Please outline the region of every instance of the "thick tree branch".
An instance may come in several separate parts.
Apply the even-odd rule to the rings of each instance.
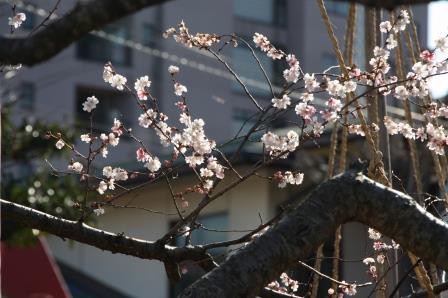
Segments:
[[[415,203],[413,199],[397,191],[385,187],[359,174],[347,173],[322,184],[301,204],[276,225],[253,242],[232,255],[219,267],[214,269],[197,282],[184,293],[184,297],[208,297],[212,295],[219,297],[244,297],[253,296],[263,291],[264,285],[273,280],[298,260],[306,257],[333,234],[336,227],[346,222],[356,221],[369,225],[399,242],[405,249],[413,252],[423,259],[434,263],[442,269],[448,269],[448,225],[437,219]],[[2,223],[7,224],[14,224],[45,231],[63,238],[68,238],[116,253],[121,253],[146,259],[154,259],[162,261],[170,268],[177,263],[186,260],[206,261],[206,271],[215,266],[208,257],[203,247],[192,247],[178,248],[133,238],[96,229],[81,223],[66,220],[6,201],[1,200]]]
[[[49,59],[56,55],[72,43],[78,40],[84,35],[93,30],[98,29],[127,15],[134,13],[143,8],[167,2],[169,0],[134,0],[130,1],[116,0],[92,0],[88,1],[78,1],[76,5],[69,13],[46,26],[43,29],[28,37],[20,38],[16,38],[0,37],[0,64],[12,64],[10,65],[22,64],[30,66]]]
[[[347,173],[322,184],[299,206],[275,226],[250,244],[234,253],[219,267],[208,273],[186,290],[182,297],[252,297],[257,295],[267,283],[277,278],[280,274],[299,260],[305,258],[321,244],[332,236],[339,225],[352,221],[358,221],[374,228],[397,241],[407,250],[411,251],[423,259],[434,263],[441,268],[448,269],[448,225],[427,212],[410,197],[373,181],[360,174]]]
[[[372,7],[381,8],[385,8],[391,10],[399,6],[404,5],[425,4],[438,1],[439,0],[337,0],[335,1],[346,2],[354,2],[368,6]]]
[[[10,202],[1,199],[1,215],[2,225],[14,224],[20,226],[41,230],[60,237],[70,239],[96,247],[100,249],[109,251],[113,253],[120,253],[144,259],[152,259],[161,261],[170,265],[186,260],[191,260],[209,262],[209,257],[201,247],[190,247],[178,248],[161,244],[157,242],[147,241],[101,230],[91,227],[83,223],[67,220],[44,213],[28,207],[23,206]]]

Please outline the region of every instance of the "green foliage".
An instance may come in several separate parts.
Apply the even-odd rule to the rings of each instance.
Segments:
[[[42,211],[53,215],[75,220],[79,218],[79,208],[75,207],[82,198],[81,189],[76,177],[70,176],[55,176],[44,160],[56,159],[66,157],[68,151],[58,150],[55,146],[53,141],[47,140],[45,136],[47,131],[61,132],[66,140],[73,141],[74,132],[59,127],[53,124],[48,125],[40,122],[30,123],[22,120],[19,125],[14,123],[12,106],[1,110],[2,140],[1,152],[2,156],[2,180],[1,195],[4,199]],[[2,230],[2,238],[16,245],[27,245],[33,243],[40,232],[8,226],[4,226]]]

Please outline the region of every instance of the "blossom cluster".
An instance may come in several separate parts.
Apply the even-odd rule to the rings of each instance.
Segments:
[[[448,135],[445,130],[443,126],[435,126],[431,123],[427,123],[425,127],[420,127],[416,129],[412,128],[408,123],[398,122],[393,121],[391,118],[386,116],[384,119],[384,123],[386,127],[387,131],[390,135],[402,134],[405,138],[414,140],[417,139],[423,141],[427,140],[427,145],[428,149],[434,151],[436,154],[443,155],[445,154],[445,148],[448,144]]]
[[[271,43],[267,38],[267,37],[259,33],[255,33],[253,37],[253,42],[255,43],[256,47],[259,47],[261,51],[266,52],[267,56],[275,60],[276,59],[280,59],[284,57],[285,53],[282,51],[278,49],[273,45]],[[292,60],[296,58],[291,56],[288,60],[293,64],[295,64],[299,62]]]
[[[100,194],[104,194],[107,189],[114,190],[115,188],[115,182],[118,181],[124,181],[128,180],[128,172],[125,170],[121,168],[113,168],[110,166],[105,166],[102,171],[103,175],[108,179],[100,181],[99,185],[97,189],[98,193]]]
[[[290,171],[286,171],[283,173],[279,171],[274,174],[273,179],[278,182],[278,187],[281,188],[285,188],[287,184],[295,185],[299,185],[303,183],[304,174],[302,173],[294,173]]]
[[[15,28],[15,29],[19,28],[22,24],[22,23],[26,21],[26,17],[25,13],[17,13],[12,17],[8,17],[8,25],[9,25]]]
[[[295,280],[288,276],[287,273],[282,273],[280,277],[280,282],[278,281],[274,281],[268,284],[268,287],[273,290],[283,293],[293,293],[298,291],[299,285],[298,281]]]
[[[149,88],[151,86],[151,82],[148,77],[149,76],[143,76],[139,78],[135,81],[134,88],[137,93],[137,95],[140,100],[147,100],[147,97],[149,93],[147,92],[146,88]]]
[[[109,63],[105,65],[103,73],[103,80],[108,83],[114,88],[118,90],[123,91],[127,81],[127,78],[121,75],[116,73],[112,68],[112,67]]]
[[[283,76],[287,83],[295,83],[298,81],[300,73],[300,69],[299,62],[295,56],[294,54],[290,54],[286,56],[286,62],[288,63],[289,67],[289,68],[284,70],[283,72]]]
[[[173,36],[174,40],[178,43],[183,44],[188,47],[208,48],[220,41],[221,38],[215,34],[201,33],[197,33],[194,35],[190,34],[188,29],[184,21],[180,21],[182,22],[177,25],[177,30],[173,27],[169,28],[164,32],[163,37],[166,38]]]
[[[295,131],[291,130],[284,136],[280,136],[272,132],[268,132],[262,136],[261,140],[267,150],[271,156],[278,156],[282,158],[286,158],[288,156],[288,152],[293,152],[299,145],[299,136]]]

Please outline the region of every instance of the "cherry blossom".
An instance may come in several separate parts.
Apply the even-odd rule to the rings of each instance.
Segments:
[[[98,193],[102,195],[102,193],[103,195],[108,188],[108,184],[104,181],[101,181],[99,184],[98,188],[97,189]]]
[[[311,93],[303,93],[300,98],[301,98],[303,102],[310,102],[314,100],[314,95]]]
[[[145,113],[141,114],[138,119],[139,125],[145,128],[148,128],[153,122],[157,117],[157,112],[151,109],[148,109]]]
[[[302,184],[304,176],[304,174],[302,173],[294,173],[290,171],[287,171],[283,174],[278,175],[280,181],[278,185],[279,188],[284,188],[288,184],[294,185],[298,185]]]
[[[385,260],[385,255],[381,254],[378,254],[376,258],[376,260],[379,264],[383,264]]]
[[[369,238],[373,240],[377,240],[381,239],[382,235],[377,231],[371,228],[369,228],[368,231]]]
[[[65,145],[65,142],[61,139],[59,139],[56,143],[55,145],[57,149],[61,150]]]
[[[394,31],[396,32],[400,31],[404,31],[406,29],[406,25],[410,23],[410,18],[409,13],[405,10],[401,10],[393,27]]]
[[[146,162],[145,167],[151,172],[155,172],[159,170],[161,166],[161,164],[158,158],[156,157],[154,157],[148,156],[147,160],[147,164]]]
[[[289,96],[285,94],[282,98],[273,98],[272,100],[273,106],[279,109],[285,109],[290,105],[291,101],[291,100]]]
[[[443,52],[443,53],[448,52],[448,37],[446,36],[444,37],[443,37],[436,39],[436,48]]]
[[[26,17],[25,13],[17,13],[12,17],[8,17],[8,23],[9,25],[14,27],[15,29],[19,28],[22,24],[22,23],[26,21]]]
[[[146,88],[148,88],[151,86],[151,82],[148,77],[149,76],[143,76],[139,78],[135,81],[134,88],[136,90],[138,97],[141,100],[147,100],[147,95]]]
[[[172,65],[171,64],[168,68],[168,72],[172,75],[176,75],[175,74],[179,73],[180,70],[179,67]]]
[[[180,96],[182,96],[184,92],[185,94],[187,91],[187,87],[176,82],[174,85],[174,91],[175,95]]]
[[[97,208],[93,209],[94,214],[97,216],[103,215],[105,212],[106,211],[102,208]]]
[[[118,145],[119,141],[119,137],[116,136],[116,134],[111,132],[112,133],[109,133],[108,137],[108,141],[110,145],[114,147]]]
[[[147,153],[146,152],[144,148],[138,148],[136,152],[136,156],[138,161],[142,162],[146,162],[148,160],[149,154]]]
[[[406,87],[401,85],[399,86],[397,86],[394,91],[394,96],[398,99],[406,99],[409,95],[409,93]]]
[[[92,139],[91,139],[89,134],[82,134],[80,137],[81,141],[85,142],[86,143],[90,143]]]
[[[267,53],[267,56],[275,60],[275,59],[279,59],[283,58],[284,55],[283,51],[276,49],[265,36],[259,33],[254,33],[253,40],[254,44],[255,43],[256,47],[259,47],[263,52]]]
[[[433,62],[434,58],[434,53],[427,50],[425,50],[420,53],[420,57],[423,61],[428,62]]]
[[[123,133],[123,127],[122,123],[118,119],[114,118],[114,123],[112,127],[111,126],[111,131],[117,135],[117,136],[121,136]]]
[[[105,82],[109,83],[112,87],[117,89],[121,91],[124,90],[124,87],[127,81],[127,80],[124,76],[115,73],[110,64],[106,64],[104,67],[103,74],[103,78]]]
[[[96,108],[96,106],[99,102],[99,100],[94,96],[90,96],[89,98],[88,96],[86,100],[83,104],[83,110],[90,113],[92,110]]]
[[[279,136],[271,132],[264,134],[261,139],[262,142],[265,146],[270,155],[283,154],[282,156],[281,157],[285,158],[288,156],[284,153],[288,151],[291,152],[295,150],[299,145],[299,138],[297,133],[292,130],[288,132],[286,136]]]
[[[284,79],[288,82],[291,83],[295,83],[298,81],[300,70],[299,63],[297,59],[294,54],[290,54],[286,56],[286,60],[290,68],[285,70],[284,69],[283,75]]]
[[[126,85],[127,80],[124,76],[117,74],[115,74],[111,79],[109,82],[110,83],[112,87],[117,88],[115,89],[122,91],[124,88],[125,83]]]
[[[103,176],[108,177],[106,178],[111,178],[117,181],[124,181],[128,179],[128,175],[127,171],[121,168],[112,168],[111,166],[107,166],[103,168]]]
[[[367,259],[366,257],[363,261],[364,264],[368,265],[376,262],[375,261],[373,258],[369,257]]]
[[[392,26],[390,22],[388,21],[383,21],[385,22],[381,22],[379,28],[380,26],[380,32],[387,33],[392,29]]]
[[[314,74],[309,75],[311,74],[306,73],[304,76],[304,80],[305,88],[306,88],[308,92],[312,92],[316,90],[319,86],[319,85],[316,80]]]
[[[81,173],[83,168],[83,165],[79,162],[75,162],[71,164],[68,167],[68,169],[73,171],[77,173]]]
[[[295,108],[295,110],[296,114],[300,116],[305,120],[311,120],[314,115],[316,112],[316,108],[313,106],[305,102],[300,102],[302,103],[297,104]]]

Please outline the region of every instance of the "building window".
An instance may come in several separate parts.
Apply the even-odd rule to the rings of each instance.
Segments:
[[[245,1],[238,0],[234,0],[234,15],[242,19],[264,23],[275,26],[282,27],[286,27],[288,22],[287,13],[288,12],[287,5],[287,0],[243,0]]]
[[[144,24],[143,27],[143,43],[145,46],[154,47],[157,45],[162,35],[161,31],[155,25],[151,24]]]
[[[26,13],[26,19],[23,23],[20,28],[26,30],[33,30],[36,25],[36,15],[33,13]]]
[[[227,233],[225,231],[228,227],[228,222],[229,218],[227,213],[218,213],[216,214],[205,215],[199,218],[198,222],[203,225],[205,229],[200,228],[193,231],[191,235],[191,241],[193,245],[205,244],[215,242],[227,241]],[[170,287],[170,297],[176,297],[187,287],[206,273],[196,262],[184,262],[181,266],[182,276],[179,282],[174,286]],[[215,256],[218,261],[224,259],[218,256],[224,256],[227,248],[218,248],[207,251]],[[185,237],[178,237],[175,244],[178,246],[184,245],[185,241]],[[210,231],[215,230],[217,231]]]
[[[76,109],[76,125],[80,128],[86,128],[90,127],[90,122],[89,120],[90,114],[82,110],[82,103],[84,103],[87,97],[94,95],[99,99],[99,103],[94,111],[100,111],[94,114],[94,130],[97,132],[109,131],[111,126],[113,125],[114,118],[120,119],[126,119],[126,125],[131,126],[134,124],[129,122],[134,118],[134,110],[122,93],[108,90],[79,87],[76,94],[77,100]]]
[[[31,110],[34,108],[35,96],[35,87],[33,83],[29,82],[23,82],[20,87],[19,96],[19,104],[22,109],[27,110]]]
[[[348,13],[349,7],[349,3],[345,2],[341,2],[332,0],[327,0],[329,1],[325,1],[325,6],[328,13],[342,16],[346,16]]]
[[[243,45],[232,49],[233,70],[243,79],[250,80],[252,84],[246,84],[247,88],[255,95],[260,96],[266,99],[271,99],[272,95],[270,91],[269,86],[262,72],[249,49]],[[254,50],[257,56],[272,84],[277,85],[282,84],[282,71],[287,67],[284,61],[276,61],[266,56],[266,54],[258,50]],[[237,92],[243,92],[242,86],[235,80],[232,84],[232,89]],[[251,39],[244,38],[248,41]]]
[[[113,42],[90,34],[88,34],[79,41],[77,45],[77,54],[78,58],[93,61],[97,61],[103,63],[110,60],[114,65],[130,66],[132,62],[132,49],[117,42]],[[107,33],[113,35],[116,39],[126,40],[130,38],[130,23],[127,19],[116,22],[105,27],[102,29]]]
[[[240,108],[236,108],[233,110],[232,121],[232,136],[235,136],[238,132],[238,136],[243,136],[247,134],[252,127],[256,122],[257,120],[257,116],[255,111],[247,109]]]

